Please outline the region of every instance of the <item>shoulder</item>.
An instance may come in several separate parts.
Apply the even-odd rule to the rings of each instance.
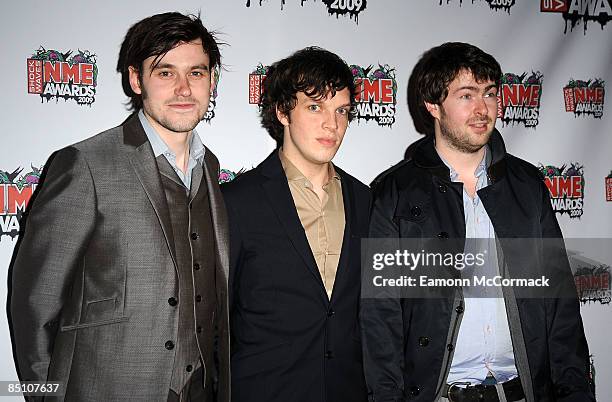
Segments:
[[[259,168],[256,167],[248,171],[239,174],[231,182],[223,183],[220,187],[222,192],[226,199],[231,199],[244,196],[251,193],[254,189],[260,185],[261,180],[259,172]]]
[[[512,175],[519,179],[532,181],[532,182],[540,184],[543,179],[543,175],[538,167],[535,166],[529,162],[515,156],[511,154],[506,154],[506,159],[507,167],[508,171],[512,173]]]
[[[358,179],[348,173],[339,167],[334,164],[334,169],[337,171],[341,178],[342,184],[346,183],[351,185],[357,195],[363,197],[370,197],[370,188]]]

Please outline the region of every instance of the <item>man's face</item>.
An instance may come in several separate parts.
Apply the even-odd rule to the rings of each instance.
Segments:
[[[173,133],[188,133],[202,120],[208,108],[211,89],[211,74],[209,57],[204,51],[200,40],[180,43],[164,55],[154,67],[153,63],[156,57],[152,56],[143,61],[142,72],[130,67],[130,82],[133,92],[142,95],[143,105],[143,110],[156,130],[162,135],[169,135]]]
[[[289,112],[289,118],[277,110],[277,117],[284,127],[283,151],[287,158],[299,168],[312,168],[330,162],[336,153],[342,141],[349,122],[349,116],[351,104],[349,88],[337,92],[333,98],[330,91],[324,99],[315,100],[300,92],[296,93],[297,101],[295,108]]]
[[[477,82],[470,71],[462,70],[448,86],[448,95],[441,105],[437,105],[426,103],[427,108],[436,120],[436,141],[443,141],[452,149],[465,153],[473,153],[478,151],[487,143],[494,128],[497,115],[497,87],[493,81]]]

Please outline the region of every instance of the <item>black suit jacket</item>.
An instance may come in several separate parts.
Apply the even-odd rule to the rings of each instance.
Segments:
[[[360,290],[360,238],[367,234],[370,197],[369,188],[337,167],[341,180],[346,222],[342,249],[331,302],[328,298],[303,228],[300,222],[278,154],[274,152],[257,167],[222,187],[227,207],[230,226],[230,320],[232,332],[232,401],[237,402],[300,402],[358,402],[367,400],[364,379],[358,313]]]

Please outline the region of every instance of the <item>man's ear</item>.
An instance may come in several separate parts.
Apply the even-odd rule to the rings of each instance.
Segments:
[[[284,113],[279,110],[278,105],[276,108],[276,114],[277,118],[283,126],[288,126],[290,122],[288,115]]]
[[[128,67],[129,73],[129,80],[132,91],[140,96],[142,93],[140,77],[140,71],[133,67],[134,66],[130,66]]]
[[[216,68],[213,68],[210,73],[210,93],[212,94],[216,88],[219,76],[219,74]]]
[[[424,102],[426,108],[430,114],[431,114],[434,119],[439,119],[440,117],[440,106],[437,104],[430,103],[426,102]]]

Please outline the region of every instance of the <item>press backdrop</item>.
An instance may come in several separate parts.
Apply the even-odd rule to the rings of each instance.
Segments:
[[[566,238],[584,238],[591,251],[577,250],[574,262],[586,332],[592,355],[599,401],[612,401],[610,261],[612,210],[612,120],[605,89],[612,79],[612,0],[228,0],[131,1],[107,0],[102,2],[29,0],[4,3],[0,20],[2,65],[0,109],[2,124],[0,147],[0,275],[5,279],[19,229],[20,215],[38,181],[40,171],[51,152],[121,123],[128,114],[119,76],[115,71],[119,46],[128,28],[139,19],[164,11],[200,12],[206,26],[219,32],[225,68],[206,120],[197,127],[205,144],[217,154],[225,171],[220,179],[227,180],[238,171],[252,168],[274,149],[274,143],[259,125],[257,105],[261,81],[269,64],[305,46],[317,45],[336,52],[352,66],[353,72],[364,91],[360,99],[358,118],[351,124],[335,162],[367,184],[380,172],[400,160],[407,146],[418,138],[406,105],[406,84],[413,66],[424,51],[445,41],[466,41],[494,54],[504,70],[497,125],[510,152],[541,167],[551,191],[551,199]],[[0,380],[16,380],[6,315],[0,322]],[[6,301],[7,282],[0,284],[0,297]]]

